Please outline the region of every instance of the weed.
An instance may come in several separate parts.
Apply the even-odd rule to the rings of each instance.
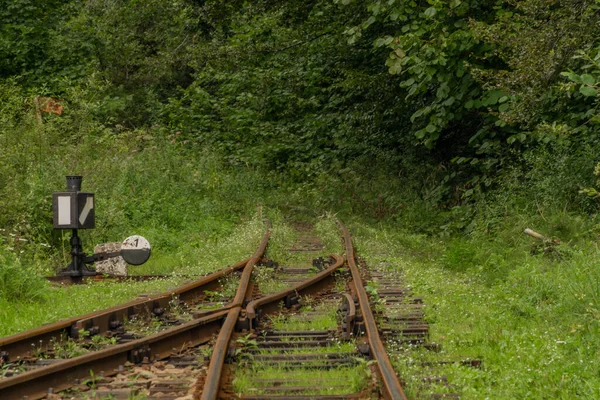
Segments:
[[[454,364],[435,367],[435,375],[446,375],[463,399],[498,398],[596,398],[600,391],[600,381],[596,373],[600,365],[595,354],[600,351],[597,284],[600,280],[599,268],[600,254],[597,248],[581,243],[576,247],[571,245],[570,256],[562,261],[555,261],[528,253],[529,241],[520,232],[518,237],[508,236],[514,243],[510,248],[503,239],[492,240],[476,236],[453,240],[447,244],[403,232],[393,228],[378,227],[377,231],[358,227],[354,237],[369,265],[383,263],[396,271],[402,271],[414,294],[425,298],[427,319],[430,326],[431,341],[442,345],[441,353],[433,353],[412,347],[389,347],[393,352],[392,361],[407,382],[409,394],[414,396],[421,391],[422,363],[438,360],[482,359],[484,367],[480,369]],[[422,257],[420,253],[410,250],[414,248],[434,248],[429,257]],[[434,388],[442,393],[445,389]]]
[[[327,370],[312,368],[308,364],[305,369],[299,369],[290,370],[283,366],[278,367],[262,366],[258,363],[250,365],[245,371],[236,371],[236,377],[233,382],[234,389],[236,393],[259,395],[268,393],[263,390],[265,383],[273,379],[284,380],[288,379],[293,381],[295,386],[304,386],[308,388],[303,392],[303,396],[333,395],[340,395],[360,392],[365,389],[368,383],[366,368],[365,364],[360,364],[356,366],[331,369]]]
[[[253,271],[253,278],[256,283],[258,283],[261,292],[268,294],[269,293],[276,293],[283,290],[287,288],[287,284],[279,279],[278,280],[273,268],[269,268],[262,266],[264,267],[255,267]]]
[[[253,334],[247,334],[246,336],[242,336],[235,341],[240,344],[243,349],[248,348],[255,349],[258,347],[258,343],[255,339],[251,339],[252,335]]]
[[[90,389],[95,390],[96,388],[97,381],[101,379],[101,377],[99,377],[95,374],[93,370],[89,370],[89,378],[86,379],[81,382],[82,385],[87,385]]]
[[[23,364],[18,362],[16,363],[6,363],[0,364],[0,378],[3,378],[9,375],[9,374],[12,375],[24,372],[27,370]]]
[[[67,359],[79,356],[89,352],[83,343],[69,338],[65,339],[67,340],[56,341],[53,343],[52,348],[55,358],[63,359]]]
[[[21,265],[20,261],[13,255],[9,252],[4,250],[2,239],[0,236],[0,299],[3,299],[14,302],[40,302],[47,298],[49,285],[48,282],[41,277],[31,268]]]
[[[117,344],[117,338],[115,337],[108,337],[100,335],[95,335],[91,337],[91,342],[89,345],[90,350],[95,351],[99,350],[105,347]]]
[[[183,302],[179,300],[178,296],[174,296],[169,302],[169,306],[168,311],[171,318],[176,319],[182,321],[190,321],[192,318],[192,316],[188,310]]]
[[[202,359],[205,360],[210,360],[212,353],[213,348],[210,346],[207,345],[199,347],[199,351],[200,357],[204,358]]]
[[[239,283],[239,278],[234,274],[228,274],[220,279],[219,282],[221,285],[220,296],[227,298],[233,298],[237,291]]]
[[[141,293],[158,293],[174,287],[184,282],[187,278],[177,275],[167,278],[136,282],[131,280],[124,283],[97,282],[81,285],[75,285],[59,288],[49,287],[46,280],[36,275],[27,281],[29,287],[23,283],[23,291],[18,292],[26,294],[30,287],[35,289],[37,282],[42,282],[44,288],[42,297],[38,297],[39,301],[45,300],[54,306],[50,308],[41,306],[38,302],[26,301],[14,301],[0,296],[0,336],[8,335],[75,315],[83,314],[129,301]],[[160,273],[161,269],[152,267],[154,262],[181,265],[174,270],[184,274],[206,274],[243,259],[254,251],[265,228],[263,220],[251,218],[237,226],[235,232],[222,232],[210,239],[180,253],[184,260],[195,260],[190,264],[163,258],[159,248],[153,255],[143,271],[136,267],[135,272],[146,273]],[[0,245],[0,259],[4,256]],[[0,267],[0,275],[4,274],[4,269]],[[12,279],[17,277],[7,275]],[[12,259],[12,255],[5,259]],[[210,251],[205,250],[210,246]]]
[[[163,322],[158,318],[154,316],[148,318],[133,318],[128,320],[123,324],[125,331],[144,336],[156,333],[164,329]]]
[[[289,331],[312,330],[334,330],[337,328],[339,319],[337,305],[332,303],[315,303],[311,298],[303,298],[304,303],[300,311],[296,314],[279,314],[271,317],[272,325],[275,330]],[[307,311],[314,311],[318,313],[308,318],[302,313]],[[310,302],[306,299],[311,299]]]

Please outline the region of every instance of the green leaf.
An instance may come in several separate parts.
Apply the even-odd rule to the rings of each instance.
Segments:
[[[393,37],[391,36],[385,36],[387,37],[379,38],[374,42],[375,47],[380,47],[389,45],[393,40]]]
[[[505,112],[509,109],[509,105],[508,103],[504,103],[500,105],[498,109],[501,112]]]
[[[579,90],[584,96],[589,97],[594,97],[598,94],[596,89],[590,86],[581,86]]]
[[[506,95],[502,92],[497,90],[492,90],[488,92],[487,92],[483,100],[483,105],[487,106],[490,105],[495,105],[498,101],[498,100]]]
[[[450,6],[451,8],[455,8],[457,7],[462,3],[461,0],[451,0],[450,2]]]
[[[567,72],[562,72],[561,75],[564,76],[568,77],[568,79],[572,81],[577,83],[581,83],[581,77],[573,72],[571,71]]]
[[[581,80],[584,84],[592,86],[596,83],[594,78],[593,76],[588,74],[583,74],[585,75],[581,75]]]
[[[437,9],[434,7],[429,7],[429,8],[425,10],[424,15],[428,17],[433,17],[437,13]]]
[[[363,28],[365,29],[367,28],[376,21],[376,18],[374,16],[370,16],[363,24]]]
[[[410,118],[411,122],[414,122],[414,120],[420,117],[423,113],[423,109],[418,109]]]
[[[455,98],[452,96],[451,96],[442,104],[445,106],[450,106],[455,102]]]
[[[448,96],[450,90],[447,84],[447,83],[444,82],[438,89],[436,93],[436,95],[437,99],[441,100]]]

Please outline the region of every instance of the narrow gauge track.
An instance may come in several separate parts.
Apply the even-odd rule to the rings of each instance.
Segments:
[[[222,331],[213,349],[213,354],[202,390],[201,399],[235,398],[235,380],[245,374],[242,367],[239,374],[235,371],[232,378],[229,368],[224,370],[225,353],[250,356],[254,395],[250,393],[239,393],[241,398],[248,399],[331,399],[370,398],[407,399],[381,340],[360,272],[356,264],[354,251],[349,232],[345,226],[340,222],[343,233],[348,265],[352,280],[346,285],[350,293],[340,293],[335,288],[335,279],[328,279],[326,283],[322,279],[333,276],[333,272],[342,266],[339,259],[329,268],[310,280],[291,289],[248,303],[243,321],[244,327],[260,334],[253,350],[244,352],[231,351],[232,335]],[[260,319],[275,313],[282,301],[287,309],[295,309],[307,288],[313,288],[309,293],[322,303],[331,302],[342,303],[343,317],[338,329],[290,331],[273,329],[268,322],[261,326]],[[372,366],[379,383],[356,388],[358,392],[348,393],[348,384],[338,378],[350,372],[350,368],[361,364],[361,354],[376,361],[371,364],[365,361],[363,367]],[[308,370],[317,375],[323,370],[339,370],[333,394],[328,393],[332,389],[331,376],[325,381],[317,379],[298,381],[293,375],[284,372],[290,370]],[[362,343],[356,341],[349,346],[341,348],[333,344],[343,339],[350,340],[355,333],[366,333]],[[317,282],[319,289],[315,289]],[[342,389],[339,393],[336,388]]]
[[[123,276],[99,274],[97,275],[93,275],[80,277],[64,276],[47,276],[45,279],[55,285],[63,285],[61,286],[76,284],[84,284],[92,282],[115,282],[138,281],[145,281],[171,277],[171,275],[133,275]],[[193,278],[190,276],[183,276],[179,275],[183,278]]]
[[[390,356],[398,376],[402,378],[401,371],[406,369],[411,352],[420,349],[431,350],[429,360],[413,367],[419,369],[418,379],[413,379],[408,386],[417,398],[438,399],[456,399],[460,398],[457,387],[448,381],[448,377],[440,373],[440,368],[448,364],[458,364],[468,367],[480,367],[482,360],[474,359],[449,360],[438,354],[442,347],[438,344],[429,342],[429,325],[425,319],[423,298],[413,296],[410,288],[404,283],[401,271],[391,271],[382,265],[371,269],[364,261],[360,263],[366,280],[375,288],[376,302],[384,306],[376,308],[375,316],[387,352]]]
[[[202,307],[215,305],[213,301],[206,302],[208,293],[215,293],[222,288],[221,279],[241,269],[241,281],[249,281],[249,275],[254,265],[264,254],[270,234],[268,229],[252,257],[201,279],[160,295],[135,300],[126,304],[53,324],[0,339],[0,353],[3,369],[9,370],[11,376],[0,380],[0,398],[13,399],[29,398],[36,399],[45,397],[49,389],[55,392],[66,389],[77,383],[90,377],[90,371],[106,371],[107,375],[116,374],[127,362],[136,363],[143,362],[145,358],[159,360],[169,357],[173,349],[183,349],[207,342],[219,331],[229,309],[240,305],[237,293],[232,303],[224,299],[227,304],[213,309],[195,309],[190,307],[197,304]],[[43,361],[44,357],[36,357],[33,352],[51,353],[59,343],[81,338],[84,332],[90,337],[116,337],[118,344],[73,358],[48,363]],[[119,336],[126,322],[136,319],[144,322],[154,318],[162,318],[177,325],[145,337],[130,335]],[[168,311],[173,305],[188,308],[192,315],[191,322],[169,321]]]
[[[0,380],[0,399],[77,398],[78,391],[94,388],[93,395],[114,398],[127,398],[142,389],[152,398],[174,399],[187,394],[195,399],[238,398],[319,399],[373,398],[406,399],[403,389],[388,357],[365,289],[348,230],[340,223],[344,236],[348,268],[343,268],[344,258],[336,255],[316,263],[317,275],[307,276],[310,268],[276,268],[290,287],[279,292],[263,295],[251,280],[254,267],[263,257],[270,233],[265,234],[258,249],[251,258],[165,294],[137,300],[121,306],[60,322],[28,332],[0,339],[1,365],[5,371],[13,367],[15,374]],[[58,337],[89,341],[96,337],[116,338],[118,344],[66,360],[55,360],[28,368],[28,361],[34,359],[30,346],[45,345],[51,354],[53,342]],[[328,329],[290,329],[278,322],[295,319],[315,320],[339,306],[342,316],[338,324]],[[124,329],[125,321],[141,317],[162,318],[168,328],[142,338],[128,334]],[[247,365],[277,366],[280,377],[257,377],[258,387],[252,387],[248,393],[239,390],[239,382]],[[217,304],[206,294],[221,290],[223,278],[238,273],[239,281],[235,295],[220,300],[225,305]],[[314,375],[309,386],[282,372],[303,370],[308,366]],[[192,318],[188,321],[171,321],[174,326],[169,327],[170,308],[183,308]],[[356,372],[365,381],[348,391],[348,383],[339,377]],[[296,250],[320,250],[319,242],[310,239]],[[65,390],[72,390],[59,395],[53,394]],[[207,305],[217,308],[198,309]]]
[[[131,319],[162,315],[175,298],[190,306],[200,304],[204,307],[215,305],[215,302],[207,302],[207,293],[213,292],[219,289],[222,285],[220,280],[241,270],[251,259],[246,259],[231,266],[168,292],[153,296],[141,296],[136,300],[92,313],[64,320],[0,339],[0,357],[2,362],[18,362],[31,358],[36,351],[53,346],[57,341],[80,338],[79,332],[84,330],[91,335],[109,334],[122,326],[124,322]],[[198,316],[204,312],[199,310],[193,315]]]

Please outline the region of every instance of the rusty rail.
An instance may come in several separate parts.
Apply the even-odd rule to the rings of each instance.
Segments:
[[[205,291],[218,285],[218,279],[238,269],[244,268],[240,284],[245,290],[238,290],[234,302],[220,309],[210,310],[211,314],[149,336],[70,359],[58,361],[50,365],[0,380],[0,398],[14,399],[26,397],[30,399],[43,398],[51,387],[56,392],[73,386],[78,380],[90,378],[90,370],[97,374],[101,371],[106,375],[116,374],[119,367],[128,362],[141,362],[145,357],[157,359],[167,358],[173,349],[181,350],[208,342],[217,332],[222,331],[223,320],[227,321],[233,310],[241,308],[246,292],[254,264],[261,258],[264,253],[270,234],[270,230],[265,233],[258,249],[251,258],[219,271],[199,280],[148,299],[138,300],[105,310],[59,322],[47,326],[0,339],[1,350],[9,355],[25,347],[29,351],[32,342],[38,345],[40,340],[47,341],[62,334],[70,334],[90,322],[105,325],[118,316],[126,316],[130,313],[146,309],[150,312],[164,301],[169,301],[175,296],[188,301],[194,300]]]
[[[45,326],[9,336],[0,339],[0,351],[8,354],[9,360],[13,361],[27,356],[32,349],[32,346],[39,347],[49,344],[52,339],[58,340],[62,337],[77,337],[80,330],[85,329],[95,334],[99,334],[110,330],[112,324],[124,321],[132,315],[149,314],[155,309],[168,307],[169,302],[176,296],[181,300],[187,302],[193,301],[203,294],[207,290],[213,290],[217,287],[220,278],[244,267],[250,259],[246,259],[195,281],[166,292],[147,298],[134,300],[130,302],[88,314],[56,322]]]
[[[343,316],[344,320],[342,323],[342,329],[344,333],[344,338],[348,339],[354,334],[354,330],[356,317],[356,310],[354,300],[350,294],[344,292],[344,299],[341,311],[343,312]]]
[[[142,362],[144,357],[153,358],[157,360],[167,358],[173,349],[179,350],[199,345],[208,342],[221,328],[221,324],[227,313],[224,311],[180,325],[150,336],[70,359],[57,362],[49,366],[23,373],[10,378],[0,379],[0,399],[20,399],[26,397],[30,400],[39,399],[45,397],[51,387],[56,392],[67,389],[75,384],[78,380],[91,379],[95,376],[100,376],[101,371],[107,376],[115,375],[126,362]]]
[[[270,229],[264,236],[258,249],[249,260],[244,268],[235,297],[224,323],[220,331],[213,349],[205,384],[201,399],[216,399],[218,395],[223,367],[230,339],[234,330],[244,302],[248,293],[250,285],[250,280],[254,266],[264,254],[270,235]]]
[[[318,275],[284,291],[250,302],[245,311],[245,316],[248,321],[239,320],[241,307],[236,307],[230,311],[222,331],[220,333],[214,348],[202,395],[202,400],[213,400],[218,398],[224,359],[235,326],[241,322],[244,329],[249,329],[255,326],[255,322],[260,310],[267,313],[283,299],[288,300],[292,304],[292,299],[298,290],[305,290],[314,291],[316,286],[322,284],[324,279],[332,277],[332,273],[341,266],[340,257],[335,257],[336,261],[334,265]],[[362,279],[356,263],[354,250],[349,232],[340,220],[345,243],[348,265],[350,269],[364,324],[371,355],[377,362],[376,367],[382,383],[382,396],[389,399],[407,400],[406,396],[392,366],[380,336],[367,294],[362,284]],[[346,329],[352,329],[355,317],[354,300],[346,295],[347,311]],[[351,336],[352,331],[346,333]]]
[[[101,370],[104,376],[114,375],[125,362],[140,362],[145,358],[157,360],[168,358],[174,348],[180,350],[206,343],[218,333],[214,346],[201,398],[205,400],[219,397],[224,362],[234,330],[250,329],[256,326],[256,320],[263,314],[267,314],[277,309],[282,300],[290,307],[300,294],[314,294],[334,284],[333,273],[343,265],[343,257],[332,256],[334,263],[324,271],[284,291],[248,302],[251,291],[250,280],[254,266],[264,255],[270,234],[270,230],[265,233],[259,247],[251,258],[201,279],[150,299],[138,300],[122,306],[57,323],[45,328],[47,332],[66,332],[70,335],[78,330],[90,327],[110,330],[111,322],[144,309],[151,313],[166,298],[169,302],[175,295],[185,301],[196,301],[207,289],[207,285],[218,284],[217,280],[228,273],[243,268],[235,298],[226,306],[216,310],[206,311],[210,315],[195,316],[194,320],[150,336],[67,360],[56,361],[51,365],[0,380],[0,398],[23,398],[36,399],[44,397],[52,387],[56,393],[71,386],[78,380],[90,378],[90,371],[99,376]],[[361,274],[356,264],[354,248],[348,230],[340,220],[346,248],[347,261],[354,284],[353,288],[358,301],[371,356],[377,361],[375,367],[380,378],[382,396],[389,399],[407,399],[394,371],[379,334],[367,294],[362,284]],[[30,343],[39,341],[38,333],[30,331],[0,340],[0,350],[18,348],[14,338],[20,336],[30,350]],[[345,334],[352,335],[356,312],[353,298],[345,294]]]
[[[0,380],[0,398],[15,399],[26,396],[30,399],[43,398],[51,387],[54,391],[64,390],[74,385],[77,381],[90,378],[90,371],[94,371],[97,376],[101,370],[107,376],[116,374],[119,367],[128,362],[141,362],[145,358],[158,360],[168,357],[173,349],[181,350],[208,342],[218,332],[223,331],[222,325],[225,319],[225,326],[234,309],[241,307],[249,285],[252,268],[264,254],[270,234],[270,230],[264,234],[258,249],[251,258],[224,269],[199,280],[146,300],[137,300],[121,306],[56,323],[49,326],[4,338],[2,349],[16,349],[25,342],[38,341],[40,337],[49,338],[49,334],[68,332],[72,328],[78,329],[84,325],[86,321],[105,322],[118,313],[128,315],[132,308],[153,307],[165,299],[169,301],[175,296],[188,301],[194,300],[208,289],[208,285],[216,286],[219,278],[243,267],[244,271],[241,278],[240,286],[233,303],[220,309],[212,310],[210,315],[195,319],[189,322],[163,331],[150,336],[66,360],[58,361],[49,366],[43,367],[8,378]]]
[[[125,276],[107,275],[98,272],[96,275],[92,275],[80,277],[66,276],[46,276],[45,279],[57,286],[65,286],[75,284],[86,284],[92,282],[114,282],[137,281],[146,281],[155,279],[168,278],[172,277],[172,275],[129,275]],[[190,276],[185,276],[184,274],[183,278],[193,278]]]
[[[279,309],[279,303],[283,298],[288,308],[297,300],[298,296],[309,294],[313,294],[334,283],[333,273],[343,265],[344,261],[343,257],[336,255],[329,256],[335,261],[330,267],[314,276],[292,287],[280,292],[257,299],[251,302],[246,306],[245,317],[248,321],[246,329],[252,329],[256,327],[256,319],[260,316]]]
[[[355,286],[361,312],[372,356],[377,361],[376,366],[382,381],[382,393],[385,398],[397,400],[406,400],[407,398],[395,372],[379,334],[376,322],[372,311],[370,307],[368,296],[362,284],[362,278],[355,260],[355,253],[349,231],[339,219],[338,221],[343,232],[346,249],[346,257],[352,276]]]

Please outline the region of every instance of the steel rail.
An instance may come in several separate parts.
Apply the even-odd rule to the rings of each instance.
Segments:
[[[115,375],[118,371],[118,367],[124,365],[127,361],[140,362],[145,358],[157,360],[167,358],[173,349],[179,351],[207,342],[222,330],[223,321],[231,314],[232,304],[213,311],[210,315],[195,319],[189,322],[146,337],[66,360],[58,361],[49,366],[43,367],[8,378],[0,380],[0,398],[21,398],[38,399],[44,397],[50,388],[57,392],[73,386],[74,382],[90,377],[90,371],[95,371],[96,376],[102,371],[106,375]],[[177,288],[158,297],[170,298],[175,295],[190,299],[207,289],[205,284],[211,284],[221,277],[237,269],[244,267],[239,288],[244,287],[245,291],[238,290],[233,304],[240,309],[248,289],[253,266],[262,258],[270,235],[269,229],[263,237],[258,249],[251,258],[208,276],[200,280]],[[72,326],[67,322],[81,321],[81,317],[63,321],[60,325],[68,328]],[[140,303],[152,302],[158,298],[151,298]],[[121,309],[118,305],[110,310]],[[21,333],[25,336],[33,331]],[[100,312],[87,315],[97,316]]]
[[[256,327],[256,321],[258,317],[269,313],[279,309],[280,300],[285,299],[287,307],[297,297],[301,295],[314,294],[328,286],[333,284],[334,280],[333,273],[344,264],[344,257],[337,255],[330,255],[335,261],[330,267],[290,288],[252,301],[246,306],[245,317],[248,320],[247,329],[252,329]]]
[[[124,276],[116,275],[107,275],[99,273],[96,275],[92,275],[80,277],[64,276],[56,275],[58,276],[49,276],[43,277],[48,281],[58,286],[62,285],[65,286],[75,284],[84,284],[92,282],[113,282],[136,281],[144,281],[172,277],[172,275],[128,275]],[[183,275],[182,278],[191,278],[193,277]]]
[[[65,360],[11,377],[0,380],[0,399],[20,399],[26,397],[30,400],[39,399],[45,397],[51,387],[55,393],[72,387],[77,380],[91,379],[95,376],[100,376],[102,371],[104,376],[110,376],[118,373],[119,366],[123,366],[126,362],[141,362],[145,358],[159,360],[169,357],[173,349],[181,350],[208,342],[221,328],[222,322],[228,312],[222,311],[213,314],[128,343],[113,346],[102,350]]]
[[[344,320],[342,324],[342,329],[344,333],[344,338],[349,339],[354,334],[354,330],[356,317],[356,310],[354,300],[350,294],[344,292],[344,299],[342,307],[343,315]]]
[[[349,231],[342,222],[343,221],[337,219],[344,234],[344,238],[346,250],[346,257],[355,287],[364,324],[372,356],[377,361],[376,366],[382,381],[382,393],[385,398],[396,400],[406,400],[407,398],[395,372],[379,334],[376,322],[372,311],[370,307],[369,298],[363,285],[361,276],[355,260],[355,253]]]
[[[249,260],[244,268],[233,303],[231,304],[232,308],[228,312],[227,316],[214,345],[206,377],[206,383],[203,389],[201,400],[216,399],[219,391],[222,372],[225,359],[229,343],[237,322],[241,310],[244,302],[248,294],[250,285],[250,280],[254,266],[263,256],[267,246],[270,235],[270,223],[269,229],[264,236],[258,249]]]
[[[119,309],[86,318],[79,319],[72,328],[70,336],[77,337],[80,330],[86,330],[97,334],[109,331],[113,322],[117,321],[123,321],[134,314],[150,315],[152,313],[160,313],[160,311],[166,309],[174,298],[189,304],[192,304],[204,295],[206,291],[215,291],[219,286],[219,279],[231,273],[244,267],[250,259],[246,259],[233,265],[218,271],[196,281],[183,285],[171,290],[149,298],[141,303],[133,307],[125,306]],[[206,310],[201,314],[210,314],[215,310]]]
[[[148,298],[138,299],[106,309],[56,322],[44,326],[6,337],[0,338],[0,352],[7,354],[9,361],[14,361],[27,356],[33,348],[38,348],[49,344],[53,339],[57,340],[63,337],[77,337],[80,329],[92,330],[94,334],[106,332],[111,329],[111,324],[121,322],[135,314],[149,313],[158,308],[166,308],[174,296],[178,296],[180,300],[188,302],[195,300],[206,291],[218,287],[220,278],[244,267],[250,259],[246,259],[233,265],[199,279],[166,292]]]

